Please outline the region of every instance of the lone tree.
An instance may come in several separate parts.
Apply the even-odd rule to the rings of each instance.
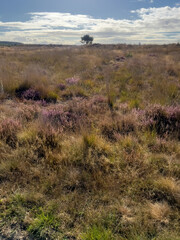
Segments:
[[[88,44],[92,44],[93,40],[93,37],[92,37],[88,35],[83,35],[85,36],[81,37],[81,43],[86,43],[88,46]]]

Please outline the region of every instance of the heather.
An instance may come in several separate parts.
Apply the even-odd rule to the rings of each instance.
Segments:
[[[17,239],[104,240],[179,240],[180,236],[180,143],[180,49],[178,44],[161,46],[149,45],[136,46],[126,45],[95,45],[76,47],[45,47],[40,48],[27,46],[5,47],[0,47],[0,82],[1,86],[0,92],[0,239]]]

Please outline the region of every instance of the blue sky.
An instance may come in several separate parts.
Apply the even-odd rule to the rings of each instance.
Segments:
[[[26,43],[48,43],[71,44],[79,44],[81,36],[87,33],[94,36],[95,42],[104,43],[160,43],[180,42],[180,0],[87,0],[4,0],[0,0],[0,40],[18,41]]]

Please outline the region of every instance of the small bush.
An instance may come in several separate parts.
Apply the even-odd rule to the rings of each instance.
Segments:
[[[15,93],[16,97],[17,97],[23,100],[24,99],[28,100],[32,100],[36,101],[43,100],[48,103],[56,103],[58,98],[58,95],[55,93],[51,91],[49,91],[44,87],[46,86],[40,85],[35,86],[37,85],[31,83],[27,81],[24,81],[17,89],[16,87]]]
[[[155,105],[148,109],[146,114],[147,120],[147,128],[148,126],[151,130],[155,130],[156,131],[158,135],[163,136],[170,135],[179,139],[180,139],[180,108],[179,106],[175,107],[172,106],[168,107],[163,107],[159,105]]]
[[[91,99],[90,98],[86,104],[87,105],[87,109],[94,114],[101,114],[106,112],[108,108],[107,99],[105,96],[100,95],[97,95],[93,96]]]
[[[58,88],[59,89],[62,91],[66,89],[66,85],[62,83],[61,83],[57,86]]]
[[[24,93],[31,88],[31,86],[29,82],[25,81],[17,87],[15,91],[15,93],[16,97],[21,98],[22,98]]]
[[[66,112],[61,108],[58,110],[44,110],[42,113],[42,121],[47,125],[49,125],[50,124],[61,132],[66,128],[72,128],[73,124],[73,117],[70,113]]]
[[[41,99],[40,93],[36,90],[32,88],[28,88],[30,89],[24,91],[23,93],[22,91],[21,97],[27,100],[32,100],[37,101]]]
[[[169,68],[167,71],[168,75],[170,76],[177,77],[178,75],[173,68]]]

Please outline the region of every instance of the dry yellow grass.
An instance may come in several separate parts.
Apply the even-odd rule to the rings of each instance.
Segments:
[[[155,221],[159,221],[163,223],[167,223],[166,224],[169,222],[169,218],[171,213],[171,209],[170,208],[166,202],[160,202],[158,203],[150,203],[148,207],[149,207],[149,211],[151,216]]]

